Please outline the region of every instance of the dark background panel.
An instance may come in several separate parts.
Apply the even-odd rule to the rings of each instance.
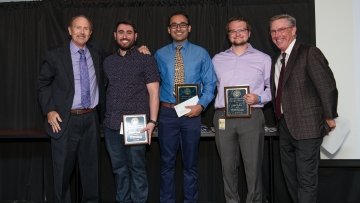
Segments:
[[[69,38],[67,28],[68,22],[73,15],[82,14],[88,15],[92,19],[94,27],[91,43],[103,48],[108,54],[114,51],[113,27],[118,20],[129,19],[136,24],[139,32],[138,45],[146,44],[153,53],[159,48],[171,41],[167,32],[167,16],[177,10],[185,10],[191,18],[192,30],[189,40],[206,48],[211,56],[230,47],[226,38],[225,26],[228,18],[235,15],[241,15],[248,18],[253,28],[250,41],[254,47],[270,55],[274,55],[277,51],[270,39],[268,21],[271,16],[282,13],[288,13],[296,17],[298,22],[298,39],[315,44],[315,17],[314,0],[151,0],[45,0],[45,1],[10,3],[0,3],[0,96],[0,201],[11,200],[20,200],[36,202],[49,202],[52,198],[52,171],[49,139],[41,131],[43,123],[36,95],[36,80],[45,50],[67,43]],[[321,162],[319,182],[319,203],[360,203],[359,187],[360,173],[358,160],[330,160]],[[200,145],[199,174],[199,202],[224,203],[222,187],[221,166],[213,138],[202,138]],[[271,201],[270,194],[272,190],[275,203],[290,203],[284,183],[280,164],[277,138],[267,138],[264,153],[264,194],[267,201]],[[150,187],[149,202],[159,202],[159,150],[156,140],[148,150],[147,162]],[[108,156],[102,141],[101,156],[101,185],[103,202],[114,202],[114,184]],[[177,161],[177,192],[179,203],[181,200],[182,188],[181,161]],[[207,111],[202,114],[203,123],[212,127],[213,108],[211,104]],[[274,126],[273,110],[270,104],[264,110],[267,126]],[[73,199],[77,198],[79,182],[75,172],[72,183]],[[247,189],[243,187],[239,189],[243,200]],[[240,176],[240,181],[244,183],[244,176]],[[239,173],[244,174],[241,167]],[[269,177],[273,177],[272,185]]]
[[[44,53],[48,49],[67,43],[69,38],[67,27],[69,21],[72,16],[85,13],[93,22],[93,31],[91,43],[102,48],[110,54],[114,51],[114,45],[113,32],[116,22],[123,19],[130,19],[137,25],[138,35],[138,45],[146,44],[153,53],[158,49],[171,41],[167,31],[168,16],[173,12],[179,10],[184,10],[190,15],[192,30],[189,40],[207,49],[211,56],[230,47],[226,38],[225,26],[228,19],[232,16],[241,15],[249,19],[253,28],[250,41],[254,47],[273,56],[277,51],[270,40],[268,30],[268,21],[271,16],[282,13],[288,13],[294,15],[298,20],[299,39],[306,42],[315,43],[315,29],[314,4],[313,0],[292,1],[288,0],[275,0],[269,1],[265,0],[249,1],[211,0],[163,1],[159,0],[135,1],[120,0],[116,1],[105,0],[73,1],[64,1],[46,0],[40,2],[0,3],[0,22],[2,26],[2,32],[0,32],[0,93],[3,97],[0,101],[0,129],[8,128],[13,129],[42,128],[42,118],[36,95],[36,83],[39,70]],[[212,125],[213,110],[211,105],[208,112],[203,115],[203,122],[208,125]],[[266,115],[267,123],[273,125],[272,109]]]

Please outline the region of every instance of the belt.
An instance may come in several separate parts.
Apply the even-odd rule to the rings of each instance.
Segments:
[[[170,108],[175,108],[173,107],[177,104],[172,103],[162,102],[160,102],[160,106]]]
[[[71,109],[71,114],[80,115],[88,113],[95,111],[95,108],[86,108],[84,109]]]

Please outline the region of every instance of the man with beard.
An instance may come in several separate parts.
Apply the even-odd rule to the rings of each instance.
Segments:
[[[124,138],[122,130],[120,129],[123,124],[123,115],[145,114],[149,120],[146,126],[143,130],[148,132],[149,145],[151,142],[151,135],[157,123],[157,118],[159,106],[159,76],[155,60],[152,56],[141,54],[138,50],[135,45],[137,34],[135,25],[129,21],[122,21],[117,23],[114,33],[115,40],[119,48],[116,53],[108,57],[104,61],[104,72],[107,79],[106,106],[104,125],[105,144],[110,157],[113,171],[115,177],[116,197],[116,202],[146,203],[148,194],[148,185],[146,171],[146,161],[145,159],[146,145],[124,145]]]
[[[217,78],[217,87],[218,93],[215,100],[215,112],[213,121],[215,128],[215,138],[218,151],[221,159],[225,198],[227,203],[235,203],[240,202],[238,190],[238,171],[241,153],[245,172],[248,191],[246,199],[246,203],[258,203],[262,202],[262,165],[264,134],[264,128],[265,122],[262,108],[267,102],[271,101],[270,82],[271,58],[267,55],[253,48],[248,42],[251,32],[251,27],[247,20],[241,17],[232,17],[227,24],[226,29],[231,46],[228,50],[215,55],[212,61],[214,65]],[[224,87],[238,86],[245,85],[249,86],[249,92],[243,96],[244,101],[251,106],[251,117],[225,118],[225,114]]]

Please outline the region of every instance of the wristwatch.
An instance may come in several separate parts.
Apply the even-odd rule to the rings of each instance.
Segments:
[[[158,122],[150,119],[148,122],[149,123],[153,123],[155,126],[155,128],[158,124]]]

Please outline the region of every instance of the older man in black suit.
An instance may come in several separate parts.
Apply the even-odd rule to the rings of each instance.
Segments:
[[[80,15],[72,18],[68,27],[68,31],[71,37],[71,41],[64,46],[47,52],[41,68],[38,80],[38,98],[43,112],[46,117],[45,127],[46,131],[51,137],[51,143],[54,177],[54,202],[59,203],[64,203],[71,202],[69,184],[71,176],[75,166],[76,161],[78,161],[83,191],[82,202],[99,202],[99,167],[98,163],[99,151],[99,117],[98,113],[103,101],[99,99],[99,95],[103,95],[104,91],[100,67],[102,60],[101,53],[87,44],[92,32],[92,25],[90,20],[86,16]]]
[[[271,82],[273,102],[279,127],[281,163],[289,193],[294,203],[315,203],[317,199],[318,173],[318,168],[320,156],[320,146],[324,136],[328,134],[331,129],[335,128],[336,124],[334,120],[337,116],[337,105],[338,93],[335,80],[332,72],[328,65],[328,61],[317,47],[301,43],[296,40],[296,21],[294,17],[285,14],[275,16],[270,19],[270,34],[275,45],[280,49],[281,53],[280,57],[274,57],[271,74]]]

